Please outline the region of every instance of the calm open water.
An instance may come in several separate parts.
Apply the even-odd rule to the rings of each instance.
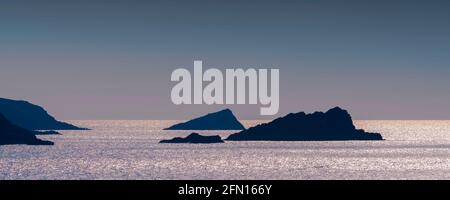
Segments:
[[[347,141],[325,142],[242,142],[232,141],[221,144],[159,144],[158,140],[181,136],[185,136],[192,131],[161,131],[161,129],[179,121],[147,120],[145,121],[70,121],[74,124],[94,129],[90,131],[62,131],[63,135],[38,136],[55,142],[55,146],[34,146],[18,145],[0,146],[0,179],[450,179],[450,121],[356,121],[355,123],[359,128],[382,133],[386,141]],[[211,134],[219,134],[224,137],[233,132],[227,131],[211,131],[200,133]],[[259,123],[258,121],[242,121],[247,127]]]

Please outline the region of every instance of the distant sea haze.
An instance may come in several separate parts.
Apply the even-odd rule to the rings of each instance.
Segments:
[[[383,133],[384,141],[325,141],[321,142],[307,141],[300,142],[240,141],[229,141],[219,144],[159,144],[159,140],[187,136],[192,131],[163,131],[162,129],[182,121],[160,120],[87,120],[83,121],[70,121],[71,124],[92,129],[84,131],[61,131],[62,135],[44,135],[39,138],[56,142],[54,146],[30,146],[24,145],[0,146],[0,179],[153,179],[359,179],[450,179],[450,121],[425,121],[355,120],[356,127],[367,131]],[[198,131],[205,135],[219,135],[224,138],[236,131]],[[243,120],[242,122],[247,128],[266,121],[250,120]]]

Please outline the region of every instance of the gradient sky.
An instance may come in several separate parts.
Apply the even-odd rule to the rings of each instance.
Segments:
[[[379,0],[337,1],[333,0],[283,1],[149,1],[43,0],[37,1],[5,0],[0,2],[0,97],[27,100],[43,106],[52,114],[61,119],[185,119],[205,113],[215,111],[226,106],[189,105],[175,106],[170,99],[170,91],[174,83],[170,82],[170,73],[181,66],[192,71],[195,58],[203,60],[205,68],[213,67],[221,69],[235,67],[280,68],[280,116],[290,112],[324,110],[338,105],[348,109],[356,119],[450,119],[450,1]],[[259,119],[259,106],[231,106],[240,119]]]

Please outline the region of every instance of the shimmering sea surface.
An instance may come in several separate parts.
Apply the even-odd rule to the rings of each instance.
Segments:
[[[15,145],[0,146],[0,179],[450,179],[450,121],[355,121],[356,127],[383,134],[386,141],[344,141],[322,142],[272,142],[268,141],[248,142],[227,141],[223,144],[158,144],[159,140],[188,135],[192,131],[162,131],[162,129],[179,121],[144,120],[146,121],[70,121],[77,125],[94,129],[90,131],[61,131],[64,135],[38,136],[43,139],[54,141],[55,146],[37,146]],[[227,136],[234,131],[202,131],[203,134]],[[261,122],[258,121],[242,121],[247,127]]]

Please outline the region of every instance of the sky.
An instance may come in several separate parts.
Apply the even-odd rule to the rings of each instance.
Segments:
[[[186,119],[230,106],[239,119],[269,119],[293,112],[325,111],[335,105],[347,109],[355,119],[450,119],[450,1],[380,0],[339,1],[329,0],[269,1],[147,1],[129,0],[117,1],[84,0],[74,1],[58,0],[48,1],[5,0],[0,2],[0,97],[26,100],[42,106],[59,119]],[[260,105],[174,105],[170,98],[170,91],[176,83],[169,81],[172,71],[181,67],[193,71],[193,60],[203,60],[203,68],[280,68],[280,109],[277,116],[259,116]]]

